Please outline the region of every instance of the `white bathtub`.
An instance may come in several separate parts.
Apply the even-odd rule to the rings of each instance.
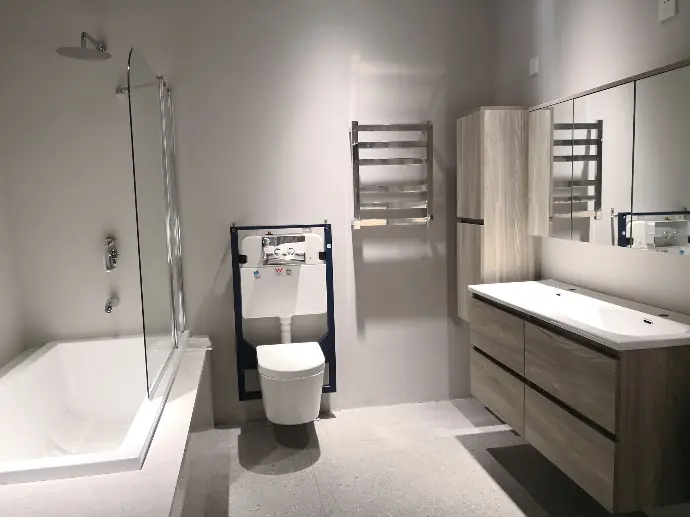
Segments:
[[[0,484],[32,481],[134,470],[141,468],[172,383],[183,347],[177,350],[160,380],[154,398],[149,400],[147,393],[143,337],[123,338],[50,343],[37,350],[28,352],[0,371],[0,414],[2,418],[0,429]]]

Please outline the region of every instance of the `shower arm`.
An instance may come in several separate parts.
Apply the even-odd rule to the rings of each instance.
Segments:
[[[86,44],[87,40],[96,48],[104,53],[107,49],[105,44],[97,40],[90,35],[86,32],[81,32],[81,48],[86,48]]]

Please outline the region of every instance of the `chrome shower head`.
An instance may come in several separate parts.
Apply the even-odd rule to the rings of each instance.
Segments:
[[[75,59],[94,61],[95,60],[106,60],[110,58],[111,54],[107,52],[107,48],[105,44],[98,41],[85,32],[81,32],[81,45],[78,47],[59,47],[56,51],[59,55],[70,58]],[[87,48],[87,40],[96,48]]]

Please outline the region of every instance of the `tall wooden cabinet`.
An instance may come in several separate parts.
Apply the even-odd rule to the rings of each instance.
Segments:
[[[501,108],[483,107],[457,121],[458,178],[457,207],[457,276],[460,318],[468,320],[471,296],[466,287],[473,284],[529,280],[535,278],[535,258],[532,240],[527,231],[527,160],[528,114],[524,108]]]

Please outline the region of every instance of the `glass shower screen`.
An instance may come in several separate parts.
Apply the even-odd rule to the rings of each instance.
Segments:
[[[151,69],[138,51],[132,49],[129,56],[128,77],[128,88],[133,166],[137,222],[144,338],[146,357],[147,380],[149,396],[153,395],[157,382],[176,344],[177,338],[173,316],[172,286],[173,276],[171,252],[169,245],[167,174],[165,169],[168,158],[164,146],[161,92],[165,91],[165,84]]]

